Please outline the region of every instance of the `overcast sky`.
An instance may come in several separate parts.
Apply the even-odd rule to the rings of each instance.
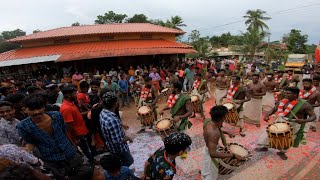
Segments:
[[[309,36],[309,43],[319,44],[320,38],[320,0],[0,0],[0,31],[9,30],[13,30],[19,28],[25,31],[29,34],[36,29],[45,30],[65,26],[69,26],[76,21],[82,24],[93,24],[97,16],[111,10],[117,13],[124,13],[131,16],[137,13],[142,13],[153,19],[161,19],[165,20],[170,18],[170,16],[177,15],[181,16],[187,26],[184,30],[188,32],[194,29],[200,30],[201,35],[218,35],[225,32],[230,32],[233,34],[238,34],[245,30],[244,21],[224,26],[222,25],[242,20],[247,10],[252,9],[261,9],[267,12],[272,19],[266,22],[270,28],[271,36],[271,40],[278,40],[291,29],[295,28],[300,30]],[[293,9],[289,11],[282,10]],[[275,13],[280,11],[283,13]]]

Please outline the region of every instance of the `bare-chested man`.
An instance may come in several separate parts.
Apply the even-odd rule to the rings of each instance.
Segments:
[[[248,72],[247,73],[245,79],[250,80],[252,80],[252,77],[253,75],[258,73],[259,75],[259,71],[256,69],[256,65],[252,65],[251,68],[252,69]]]
[[[232,84],[229,88],[228,92],[222,97],[221,96],[220,102],[223,102],[223,98],[226,98],[226,102],[232,102],[236,104],[237,112],[238,110],[240,120],[237,122],[236,127],[237,125],[240,129],[240,134],[243,138],[245,136],[244,131],[245,131],[244,127],[243,118],[243,104],[251,100],[251,96],[249,92],[246,87],[241,85],[240,79],[242,79],[238,76],[233,76],[232,79]]]
[[[305,79],[301,82],[303,82],[303,90],[300,90],[299,97],[299,98],[307,100],[310,105],[314,108],[319,107],[320,105],[320,93],[317,89],[317,87],[313,86],[313,82],[312,79]],[[316,122],[314,121],[306,124],[305,133],[307,133],[309,129],[309,125],[310,127],[310,129],[314,132],[316,132]]]
[[[314,121],[316,118],[313,108],[307,101],[302,99],[297,99],[300,91],[297,87],[289,87],[285,89],[285,99],[279,101],[276,105],[271,111],[266,114],[264,120],[269,122],[269,117],[273,114],[280,119],[275,119],[275,122],[281,122],[287,118],[289,123],[293,129],[294,139],[293,147],[298,147],[302,140],[304,135],[304,129],[305,123]],[[269,140],[268,136],[266,132],[264,132],[258,142],[258,146],[257,151],[268,151],[269,144]],[[286,153],[287,149],[283,149],[277,153],[281,159],[285,160],[288,158],[285,153]],[[298,119],[294,118],[297,117]]]
[[[205,93],[209,92],[208,91],[207,82],[206,80],[202,78],[202,74],[201,73],[197,73],[199,74],[196,74],[196,80],[194,83],[192,88],[190,92],[192,94],[190,95],[198,96],[200,102],[197,107],[193,107],[193,111],[194,113],[192,117],[190,118],[192,118],[196,117],[196,113],[199,113],[203,119],[203,121],[205,117],[204,114],[204,105],[203,105],[205,101]]]
[[[274,81],[274,77],[273,73],[268,73],[266,76],[267,80],[262,83],[266,86],[266,94],[263,98],[262,103],[263,111],[270,111],[275,105],[275,100],[274,93],[277,91],[278,85],[279,84]]]
[[[201,172],[202,180],[214,180],[218,179],[219,167],[219,159],[230,158],[234,157],[240,160],[243,158],[238,155],[232,153],[224,153],[218,151],[220,137],[222,142],[223,146],[227,147],[226,138],[223,134],[228,134],[231,139],[234,135],[221,129],[224,119],[225,115],[228,113],[228,109],[224,106],[214,106],[210,111],[211,119],[206,119],[203,126],[203,133],[206,145],[205,151],[203,157]]]
[[[216,105],[219,105],[220,104],[219,100],[226,94],[227,90],[227,89],[230,85],[230,79],[225,76],[225,71],[224,69],[220,69],[219,73],[219,77],[217,77],[215,83],[216,83],[215,96]]]
[[[249,123],[254,124],[258,127],[260,127],[261,124],[260,121],[262,113],[262,99],[263,97],[266,93],[266,88],[264,84],[260,82],[259,81],[259,74],[253,74],[252,76],[252,80],[253,82],[247,85],[247,89],[250,93],[251,97],[251,100],[248,102],[244,104],[244,120]]]
[[[230,66],[231,65],[227,64],[225,66],[225,76],[230,77],[234,74],[233,73],[231,69],[230,70]]]
[[[299,82],[300,82],[299,76],[298,75],[294,75],[293,72],[293,70],[288,70],[287,73],[287,80],[288,80],[290,85],[288,86],[295,86],[297,87]]]
[[[288,87],[290,83],[289,82],[287,78],[282,75],[284,75],[284,71],[278,71],[276,76],[275,77],[275,81],[278,85],[278,88],[279,92],[277,93],[275,93],[275,102],[276,102],[280,101],[283,97],[285,95],[281,94],[279,93],[281,93],[281,89],[284,89]]]
[[[187,94],[181,93],[182,89],[182,84],[179,82],[174,82],[171,87],[171,91],[172,93],[168,98],[166,107],[159,111],[159,114],[162,115],[164,110],[171,110],[171,116],[176,124],[176,128],[178,132],[182,132],[186,130],[192,126],[191,122],[187,119],[192,115],[192,106],[190,98],[191,97]]]

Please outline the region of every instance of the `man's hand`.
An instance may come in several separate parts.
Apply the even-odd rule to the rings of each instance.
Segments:
[[[234,138],[235,137],[235,133],[229,132],[227,133],[230,138]]]
[[[163,109],[160,109],[158,112],[159,115],[163,115],[164,113]]]
[[[122,127],[126,130],[130,129],[129,128],[129,126],[125,124],[122,124]]]
[[[269,120],[269,116],[265,116],[264,119],[264,121],[268,122]]]
[[[303,119],[296,119],[293,121],[299,124],[302,124],[307,122]]]
[[[173,119],[173,121],[177,123],[178,122],[181,120],[180,117],[181,116],[175,116]]]
[[[242,161],[240,160],[244,160],[244,157],[243,157],[239,155],[235,154],[234,155],[236,159]]]

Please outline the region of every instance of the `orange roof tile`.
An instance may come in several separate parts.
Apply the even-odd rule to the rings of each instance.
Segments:
[[[18,59],[24,59],[28,58],[45,56],[60,55],[56,62],[86,59],[106,57],[129,56],[145,55],[162,54],[178,54],[195,53],[196,51],[192,49],[192,47],[187,45],[175,42],[164,40],[124,40],[122,41],[114,41],[96,42],[92,42],[73,44],[56,45],[48,46],[37,47],[23,48],[10,51],[0,54],[0,62]]]
[[[24,36],[15,38],[7,41],[10,42],[18,42],[31,40],[44,39],[61,37],[78,36],[88,35],[101,34],[108,34],[131,33],[165,33],[176,34],[180,35],[186,33],[182,31],[175,29],[152,24],[148,23],[123,23],[119,24],[110,24],[88,25],[64,27],[63,27],[37,33]]]

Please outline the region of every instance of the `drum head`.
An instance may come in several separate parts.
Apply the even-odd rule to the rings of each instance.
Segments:
[[[198,100],[199,99],[198,96],[194,95],[195,96],[191,96],[191,102],[194,102]]]
[[[275,123],[269,126],[269,131],[273,133],[281,133],[286,132],[290,129],[290,125],[286,123]]]
[[[229,147],[232,153],[236,154],[242,157],[245,157],[249,155],[248,151],[246,149],[239,145],[233,144],[231,145],[229,146],[231,147]]]
[[[143,114],[145,114],[151,111],[149,107],[147,106],[142,106],[138,109],[138,113]]]
[[[162,129],[166,129],[170,127],[171,123],[172,122],[168,119],[162,119],[164,120],[160,120],[156,125],[157,128],[161,130]]]
[[[234,108],[234,105],[230,103],[227,103],[222,106],[225,106],[228,110],[232,110],[230,109]]]

